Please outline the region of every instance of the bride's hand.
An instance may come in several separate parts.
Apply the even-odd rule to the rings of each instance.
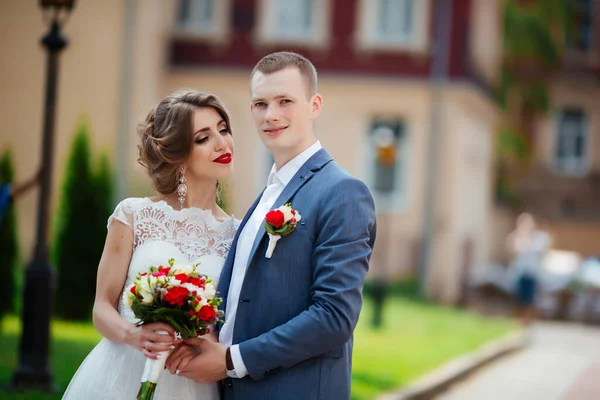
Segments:
[[[173,350],[175,343],[180,342],[175,340],[175,329],[166,323],[157,322],[143,325],[139,327],[133,326],[127,331],[126,343],[131,346],[142,352],[146,358],[157,359],[159,352]],[[167,334],[156,333],[158,331],[165,331]]]
[[[190,346],[182,343],[170,354],[166,361],[165,368],[169,370],[173,374],[177,374],[179,370],[186,367],[187,363],[200,353],[198,347],[194,346]]]

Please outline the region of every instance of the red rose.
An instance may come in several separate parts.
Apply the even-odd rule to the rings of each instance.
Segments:
[[[201,278],[189,278],[187,282],[191,284],[200,288],[204,289],[204,287],[205,279]]]
[[[136,295],[136,286],[134,285],[130,288],[130,292],[135,295]]]
[[[167,292],[164,299],[167,303],[181,307],[183,305],[189,294],[189,290],[186,288],[177,286],[179,287],[174,287]]]
[[[277,229],[281,228],[285,221],[284,213],[279,210],[272,210],[267,213],[266,217],[266,221]]]
[[[163,271],[165,270],[160,270],[160,271],[153,273],[152,274],[153,277],[156,277],[167,276],[167,272]]]
[[[189,278],[187,274],[181,273],[182,274],[178,274],[174,275],[174,278],[178,280],[182,283],[185,283],[189,281]]]
[[[216,318],[216,312],[213,307],[209,305],[205,305],[198,311],[197,316],[200,320],[209,322]]]

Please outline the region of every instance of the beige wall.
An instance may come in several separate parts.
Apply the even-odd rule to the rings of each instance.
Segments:
[[[65,28],[69,43],[60,60],[56,119],[52,209],[56,206],[58,187],[71,140],[79,120],[83,117],[90,121],[94,146],[99,149],[112,151],[114,134],[117,128],[118,115],[119,55],[121,50],[122,18],[122,0],[91,1],[79,1]],[[14,152],[16,167],[16,180],[28,179],[40,165],[41,151],[43,102],[45,79],[45,53],[39,44],[40,37],[47,31],[36,1],[3,1],[0,16],[0,52],[5,55],[0,67],[0,118],[3,122],[3,130],[0,136],[0,147],[10,146]],[[29,259],[33,243],[37,205],[37,193],[33,191],[19,199],[17,206],[21,237],[21,247],[25,260]]]
[[[216,94],[221,98],[231,113],[235,144],[235,174],[227,183],[232,213],[241,218],[264,184],[268,165],[268,154],[257,138],[249,110],[248,71],[219,69],[168,69],[166,50],[172,30],[175,3],[157,0],[103,1],[79,1],[65,30],[72,43],[62,57],[57,120],[53,208],[56,204],[58,188],[74,128],[81,115],[86,115],[91,123],[95,148],[109,150],[117,164],[119,178],[125,176],[126,189],[119,197],[150,194],[151,190],[145,172],[137,163],[135,125],[163,96],[179,88],[188,87]],[[425,167],[430,161],[427,152],[431,98],[428,85],[423,81],[334,76],[323,74],[320,78],[320,91],[324,97],[324,110],[316,123],[317,137],[344,168],[361,179],[366,180],[366,140],[373,117],[389,117],[402,119],[406,126],[407,166],[404,172],[405,196],[402,206],[393,210],[392,216],[380,214],[379,236],[373,260],[374,269],[389,276],[412,274],[421,237]],[[462,253],[460,247],[467,237],[474,238],[474,263],[487,261],[489,246],[485,238],[488,211],[490,158],[477,155],[490,144],[496,111],[474,86],[454,83],[447,89],[443,133],[444,144],[439,196],[438,227],[432,276],[439,298],[453,302],[457,296]],[[0,16],[0,50],[15,56],[0,66],[0,98],[5,107],[0,108],[0,115],[8,125],[0,143],[10,143],[15,152],[19,180],[33,174],[40,156],[42,97],[44,58],[37,41],[45,29],[35,4],[27,2],[12,2],[8,11]],[[37,198],[31,193],[18,202],[23,250],[27,259],[32,246]],[[8,39],[7,32],[20,38],[18,47]],[[129,29],[124,28],[128,11],[133,22]]]
[[[120,167],[125,177],[125,193],[118,193],[119,197],[137,196],[151,194],[150,182],[144,168],[137,163],[139,137],[136,133],[137,124],[145,119],[148,112],[170,91],[165,84],[167,70],[168,46],[172,33],[176,2],[167,2],[160,0],[134,0],[129,2],[134,5],[132,12],[134,19],[132,33],[133,51],[129,60],[124,63],[128,66],[130,79],[128,83],[129,90],[122,94],[122,101],[130,106],[123,111],[125,120],[120,127],[117,140],[117,152],[121,146],[126,149],[123,153],[123,163]]]
[[[466,85],[452,85],[445,96],[442,138],[442,171],[439,182],[438,207],[436,230],[436,243],[432,263],[428,267],[430,273],[429,292],[433,297],[448,303],[454,303],[460,298],[463,278],[469,269],[483,266],[490,262],[489,217],[492,201],[492,176],[494,131],[498,110],[476,90]],[[466,247],[469,242],[471,249],[468,259]]]
[[[116,179],[124,179],[125,191],[117,194],[118,198],[152,192],[144,169],[137,164],[137,142],[136,125],[157,102],[166,94],[163,82],[165,74],[167,42],[170,38],[176,3],[157,0],[111,0],[101,1],[83,0],[78,2],[63,30],[70,43],[61,55],[56,118],[52,208],[56,207],[66,159],[75,129],[82,118],[89,121],[95,153],[108,152],[117,171]],[[47,29],[36,2],[3,2],[0,18],[0,51],[11,55],[0,66],[0,115],[6,127],[0,135],[0,148],[11,146],[15,155],[17,180],[27,179],[38,168],[40,158],[45,70],[45,54],[38,42]],[[19,199],[17,205],[22,252],[27,260],[33,245],[38,194],[33,191]],[[126,12],[130,12],[129,29],[125,29]],[[131,52],[126,48],[129,40]]]
[[[498,66],[502,55],[502,44],[501,40],[502,36],[502,1],[498,0],[480,0],[471,2],[471,15],[470,24],[471,34],[469,38],[470,53],[476,70],[489,82],[495,82],[498,74],[499,68]]]

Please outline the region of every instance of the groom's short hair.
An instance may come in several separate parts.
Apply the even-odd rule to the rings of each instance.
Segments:
[[[315,66],[305,57],[296,53],[288,51],[282,51],[269,54],[262,58],[255,66],[251,74],[251,79],[257,71],[267,75],[291,67],[297,68],[304,79],[307,86],[309,97],[310,97],[317,93],[317,72]]]

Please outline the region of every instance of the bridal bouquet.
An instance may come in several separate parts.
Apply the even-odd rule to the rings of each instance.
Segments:
[[[148,323],[157,322],[169,323],[183,338],[195,337],[210,333],[210,325],[218,323],[223,314],[218,308],[223,299],[216,297],[216,288],[208,276],[197,273],[196,269],[200,264],[193,265],[179,264],[170,259],[167,266],[150,267],[148,271],[137,275],[132,285],[124,290],[122,300],[125,305],[131,308],[135,316],[139,319],[138,326]],[[142,377],[140,389],[137,396],[137,400],[152,400],[156,388],[156,384],[167,359],[169,351],[161,353],[157,360],[147,359]]]

